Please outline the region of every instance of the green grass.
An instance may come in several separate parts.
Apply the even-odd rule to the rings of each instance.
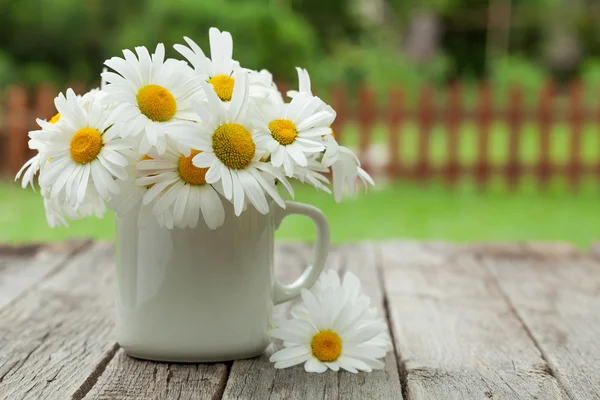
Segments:
[[[600,189],[597,182],[588,182],[575,194],[560,180],[555,180],[547,191],[539,191],[532,179],[525,179],[515,193],[507,192],[498,178],[490,184],[490,189],[480,194],[469,181],[464,181],[453,191],[436,182],[426,187],[413,184],[385,184],[381,182],[367,195],[360,194],[337,205],[330,196],[315,191],[309,187],[298,186],[296,200],[315,205],[324,211],[330,221],[333,242],[343,242],[371,239],[408,238],[471,241],[566,240],[585,248],[591,241],[600,240]],[[111,239],[114,235],[114,216],[109,212],[102,221],[93,218],[72,222],[70,228],[51,229],[47,227],[40,196],[11,182],[0,182],[0,242],[58,241],[74,238],[90,238]],[[315,235],[310,221],[300,217],[291,217],[285,221],[277,235],[281,239],[310,239]],[[569,128],[563,124],[555,127],[552,132],[551,156],[555,163],[565,163],[569,152]],[[590,124],[584,128],[582,140],[582,157],[585,162],[598,162],[600,158],[600,137],[596,126]],[[477,132],[473,124],[462,126],[459,152],[462,164],[471,164],[476,160]],[[498,164],[505,162],[508,150],[506,128],[499,123],[492,127],[490,141],[490,159]],[[520,159],[526,163],[536,162],[538,155],[538,130],[534,124],[526,124],[521,132],[522,148]],[[403,130],[400,158],[407,166],[415,162],[418,134],[415,124],[407,124]],[[446,154],[446,136],[442,127],[437,126],[432,130],[430,158],[434,164],[443,164]],[[356,147],[358,136],[356,127],[348,126],[343,133],[344,145]],[[387,133],[383,126],[377,126],[373,133],[373,142],[385,147]]]
[[[545,241],[564,240],[585,248],[592,241],[600,239],[600,210],[599,191],[594,184],[585,185],[578,193],[571,193],[559,182],[545,192],[535,191],[530,183],[525,181],[517,193],[511,194],[495,185],[486,193],[478,193],[470,183],[464,183],[452,191],[437,183],[426,187],[408,184],[380,185],[366,195],[362,194],[336,205],[331,197],[302,186],[297,188],[297,200],[315,205],[324,211],[331,225],[332,239],[335,243],[368,239],[379,240],[393,238],[436,239],[456,241],[506,241],[539,240]],[[114,216],[109,212],[102,221],[92,218],[72,222],[70,228],[47,228],[41,199],[38,194],[20,188],[15,183],[0,183],[0,242],[16,243],[42,241],[57,241],[75,238],[89,238],[110,239],[114,237]],[[285,221],[277,235],[278,239],[310,239],[315,236],[312,224],[304,218],[292,216]]]

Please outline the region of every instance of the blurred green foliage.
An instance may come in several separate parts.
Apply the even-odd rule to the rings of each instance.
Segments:
[[[581,60],[567,78],[580,74],[585,81],[600,83],[600,58],[589,58],[600,55],[600,29],[597,0],[578,0],[572,3],[559,0],[512,0],[512,26],[510,32],[508,57],[486,61],[487,29],[487,10],[490,0],[433,0],[424,2],[408,0],[284,0],[0,0],[0,88],[14,81],[34,85],[43,81],[52,81],[61,86],[70,81],[98,82],[104,59],[120,55],[122,49],[143,45],[153,48],[159,42],[165,43],[170,56],[177,56],[171,45],[183,42],[183,36],[189,36],[208,51],[207,31],[212,25],[231,32],[235,43],[235,57],[246,67],[257,69],[267,68],[280,80],[295,81],[295,65],[309,68],[316,86],[325,88],[333,83],[343,82],[352,88],[361,82],[367,82],[380,92],[394,85],[402,86],[411,100],[423,84],[440,85],[455,79],[474,82],[486,77],[501,90],[516,82],[525,85],[527,93],[533,93],[552,71],[544,55],[545,49],[554,42],[556,32],[566,32],[576,38],[582,54]],[[439,49],[425,62],[416,63],[404,55],[403,47],[411,20],[418,12],[434,14],[440,27]],[[382,6],[385,14],[382,24],[366,17],[360,6],[376,4]]]
[[[12,0],[0,0],[0,62],[1,84],[16,81],[34,84],[43,81],[52,81],[62,84],[70,80],[97,81],[105,58],[121,55],[121,49],[143,45],[153,48],[160,42],[165,43],[171,56],[176,56],[171,45],[183,42],[183,35],[194,39],[208,52],[207,32],[212,25],[230,31],[235,39],[235,55],[246,67],[259,69],[267,67],[274,73],[289,78],[295,76],[295,65],[305,65],[308,59],[318,54],[315,33],[311,27],[301,16],[289,9],[265,2],[176,0],[167,2],[160,0],[85,0],[21,0],[17,3]]]

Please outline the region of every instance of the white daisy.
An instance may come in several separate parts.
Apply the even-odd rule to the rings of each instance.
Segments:
[[[49,189],[51,198],[63,198],[73,207],[94,202],[88,196],[98,196],[103,200],[107,200],[119,191],[114,179],[126,179],[127,175],[125,169],[129,162],[131,143],[114,135],[110,120],[110,114],[96,101],[91,101],[88,111],[81,105],[73,91],[69,89],[66,97],[61,93],[55,100],[55,105],[61,116],[59,121],[52,126],[52,130],[44,130],[32,133],[32,140],[39,141],[41,153],[50,160],[41,171],[39,181],[41,186]],[[91,184],[97,190],[92,192],[87,190]]]
[[[307,317],[278,322],[278,326],[269,332],[272,337],[283,341],[284,348],[271,356],[270,361],[275,363],[275,368],[285,368],[304,363],[304,369],[308,372],[325,372],[328,368],[335,371],[342,369],[355,373],[359,371],[369,372],[384,367],[384,363],[379,359],[384,357],[388,349],[378,341],[372,340],[388,328],[381,320],[374,320],[368,316],[369,302],[362,298],[347,300],[346,289],[342,286],[324,292],[318,299],[310,290],[303,289],[301,295],[307,311]]]
[[[335,201],[339,202],[343,199],[345,188],[350,195],[355,194],[357,179],[360,179],[366,190],[369,184],[374,186],[374,181],[366,171],[360,167],[360,162],[354,153],[349,149],[338,144],[335,140],[332,135],[327,135],[324,139],[326,150],[322,159],[322,162],[325,167],[331,167]]]
[[[303,183],[308,183],[316,189],[321,190],[331,195],[331,191],[327,185],[329,184],[329,179],[322,173],[328,173],[329,169],[325,167],[319,162],[309,157],[307,167],[296,166],[294,169],[294,177]]]
[[[236,83],[230,103],[226,104],[220,101],[216,94],[204,83],[207,95],[207,102],[197,103],[195,109],[203,123],[196,124],[196,138],[188,140],[185,144],[199,151],[193,158],[193,165],[199,168],[208,168],[205,178],[207,183],[212,184],[220,183],[225,197],[233,203],[236,215],[241,214],[247,198],[261,214],[269,213],[269,204],[266,199],[265,192],[282,207],[286,207],[274,184],[274,179],[278,179],[293,196],[293,191],[287,180],[280,171],[268,163],[260,161],[265,151],[256,145],[252,134],[253,128],[244,111],[247,107],[248,95],[248,84],[246,75],[242,72],[235,75]]]
[[[296,67],[297,73],[298,74],[299,88],[298,90],[289,90],[287,93],[288,97],[292,98],[296,96],[296,95],[300,93],[304,93],[308,94],[312,96],[311,84],[310,77],[307,70],[302,68]]]
[[[200,212],[209,229],[216,229],[224,223],[225,213],[219,194],[206,180],[207,168],[197,168],[192,163],[192,159],[201,152],[193,150],[187,155],[169,148],[165,153],[156,157],[138,162],[136,167],[142,176],[136,180],[136,184],[144,188],[148,188],[143,198],[144,205],[153,204],[153,214],[159,218],[159,222],[163,221],[165,212],[172,216],[174,225],[178,227],[197,227]]]
[[[276,167],[283,167],[288,178],[294,176],[294,166],[306,167],[308,163],[307,156],[316,155],[325,149],[320,137],[331,133],[330,123],[333,115],[327,111],[318,111],[322,104],[321,99],[303,93],[294,97],[290,103],[279,102],[257,103],[253,110],[253,123],[257,130],[256,141],[271,154],[271,163]]]
[[[57,199],[52,199],[48,197],[43,197],[43,202],[45,210],[46,218],[48,225],[52,228],[63,226],[67,227],[69,226],[63,213],[62,208],[63,204],[58,202]]]
[[[43,145],[39,140],[33,139],[36,137],[43,134],[44,131],[56,131],[55,123],[60,120],[60,113],[57,113],[48,121],[36,119],[36,121],[41,130],[31,131],[29,134],[30,139],[29,144],[30,149],[38,151],[38,153],[26,162],[17,173],[14,180],[16,181],[22,178],[21,187],[26,188],[29,184],[35,192],[34,180],[36,175],[48,161],[48,158],[39,152],[39,150]]]
[[[273,79],[272,73],[265,69],[258,71],[248,69],[244,69],[249,73],[249,83],[250,97],[251,97],[258,101],[270,99],[279,100],[283,103],[283,98]]]
[[[322,159],[322,162],[325,167],[331,167],[335,199],[338,203],[342,200],[345,186],[350,194],[354,194],[356,186],[357,179],[361,180],[366,189],[369,185],[374,185],[374,181],[366,171],[360,167],[360,162],[353,152],[349,149],[338,144],[334,137],[333,131],[321,138],[326,149]],[[304,94],[312,95],[311,84],[310,77],[306,69],[297,68],[299,84],[299,91],[291,90],[287,92],[288,96],[294,98],[299,95]],[[333,110],[331,107],[323,102],[321,110]],[[330,122],[330,126],[335,119],[335,112],[333,111],[333,118]]]
[[[184,120],[192,120],[196,117],[191,108],[190,100],[198,93],[197,77],[185,62],[172,59],[165,60],[165,50],[163,44],[158,44],[152,57],[145,47],[136,47],[137,58],[131,50],[123,50],[124,58],[114,57],[104,63],[117,72],[103,72],[102,77],[107,83],[104,89],[108,95],[105,100],[106,103],[117,103],[125,105],[116,118],[121,136],[140,136],[140,153],[145,154],[153,147],[160,153],[166,151],[167,141],[166,136],[177,132],[178,123]]]
[[[133,210],[135,206],[139,205],[142,201],[143,196],[147,193],[148,187],[135,184],[135,180],[144,175],[136,169],[138,163],[143,160],[151,160],[149,156],[146,155],[139,157],[135,161],[130,163],[126,168],[127,178],[123,180],[118,180],[116,181],[120,191],[108,201],[108,206],[120,216],[123,216]]]
[[[87,191],[89,192],[86,196],[87,201],[85,203],[72,207],[69,203],[65,201],[64,197],[51,197],[48,189],[42,188],[42,193],[47,222],[51,228],[59,226],[68,226],[67,219],[74,220],[81,219],[85,217],[94,215],[98,218],[102,218],[106,209],[104,201],[96,194],[94,186],[88,186]]]
[[[175,50],[179,52],[194,68],[196,73],[201,80],[210,84],[221,101],[227,102],[231,101],[235,82],[234,74],[243,71],[250,75],[249,84],[249,96],[256,98],[265,98],[276,89],[270,73],[265,70],[259,72],[240,68],[239,62],[233,60],[233,42],[231,34],[225,31],[221,32],[218,28],[211,27],[209,31],[210,51],[211,58],[207,57],[198,44],[188,37],[183,37],[189,47],[179,44],[174,45]]]
[[[371,301],[366,295],[362,293],[360,280],[352,272],[346,272],[342,281],[337,272],[331,268],[322,272],[314,286],[309,290],[314,294],[317,299],[322,299],[329,292],[337,289],[342,286],[344,290],[344,302],[362,301],[369,305]],[[371,343],[375,342],[388,350],[392,350],[391,340],[387,329],[382,331],[368,342]],[[294,306],[291,313],[294,318],[303,318],[308,319],[309,315],[305,305],[301,303]],[[385,323],[380,315],[377,307],[370,307],[364,316],[365,320],[369,320],[377,322]]]
[[[143,160],[152,160],[146,155],[130,164],[127,169],[128,176],[127,180],[118,180],[119,189],[119,193],[108,202],[108,205],[120,218],[131,212],[138,212],[138,227],[142,228],[146,226],[151,219],[156,219],[159,225],[172,229],[174,225],[173,217],[168,209],[156,217],[152,211],[153,205],[143,205],[143,197],[153,185],[143,186],[136,184],[136,180],[144,174],[137,170],[137,164]]]

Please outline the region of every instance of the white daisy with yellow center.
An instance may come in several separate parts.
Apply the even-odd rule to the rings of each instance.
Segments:
[[[44,130],[34,137],[40,144],[40,152],[49,159],[40,173],[39,182],[43,189],[47,189],[51,198],[64,198],[73,208],[90,202],[89,196],[97,196],[106,201],[119,191],[114,179],[127,179],[125,168],[128,164],[131,153],[131,142],[116,136],[111,124],[111,116],[113,112],[106,110],[98,101],[92,100],[87,111],[81,104],[73,91],[69,88],[66,97],[61,93],[54,101],[60,115],[60,121],[53,125],[53,130]],[[94,185],[95,192],[87,191],[90,185]]]
[[[189,47],[179,44],[174,45],[175,50],[179,52],[193,66],[198,77],[203,81],[208,82],[221,101],[226,102],[231,101],[235,80],[234,74],[243,71],[249,74],[249,96],[255,98],[265,98],[277,89],[273,82],[271,74],[266,69],[259,72],[240,68],[239,62],[233,60],[233,42],[231,34],[225,31],[221,32],[218,28],[211,27],[209,31],[210,51],[211,58],[207,57],[198,44],[188,37],[183,37]]]
[[[322,136],[331,134],[330,123],[336,115],[326,110],[318,111],[323,103],[319,98],[302,93],[294,97],[289,104],[277,100],[263,103],[257,103],[253,113],[253,123],[257,130],[256,141],[270,153],[272,164],[279,169],[282,165],[287,177],[293,177],[295,166],[307,167],[308,163],[307,157],[314,157],[320,154],[325,148],[321,141]]]
[[[48,161],[48,157],[46,157],[38,151],[36,155],[27,161],[18,172],[15,178],[15,181],[22,178],[22,189],[30,185],[35,192],[34,179],[36,175]],[[34,130],[29,133],[30,140],[29,143],[29,148],[33,150],[39,150],[40,147],[43,148],[43,143],[35,139],[41,137],[43,140],[44,132],[52,131],[58,129],[54,126],[60,119],[60,113],[56,113],[48,121],[37,118],[36,121],[41,130]],[[79,103],[87,110],[92,100],[106,94],[97,89],[93,89],[82,95],[77,95],[76,97]]]
[[[166,151],[168,135],[177,135],[179,126],[196,117],[191,108],[191,100],[199,94],[197,78],[185,62],[172,59],[165,60],[165,51],[163,43],[156,47],[155,53],[151,55],[145,47],[136,47],[137,58],[131,50],[123,50],[124,58],[114,57],[104,63],[116,72],[103,72],[102,77],[108,82],[103,89],[108,95],[104,102],[124,105],[114,121],[118,124],[119,134],[124,137],[133,136],[139,138],[139,152],[145,154],[153,147],[160,155]]]
[[[321,141],[325,148],[325,151],[321,160],[322,165],[327,168],[331,167],[335,201],[340,202],[343,198],[345,190],[351,195],[355,193],[357,181],[359,178],[366,190],[369,185],[374,185],[374,181],[366,171],[360,167],[360,162],[356,156],[349,148],[339,145],[334,136],[333,132],[321,137]],[[298,96],[304,95],[308,95],[312,96],[311,83],[310,77],[306,69],[296,68],[298,73],[299,87],[299,91],[291,90],[287,92],[288,96],[294,99]],[[323,102],[319,110],[331,110],[333,117],[330,122],[330,125],[335,121],[335,113],[331,107]]]
[[[22,179],[21,184],[22,188],[25,188],[29,185],[35,191],[34,181],[36,175],[48,161],[48,157],[46,157],[39,151],[44,149],[43,141],[37,140],[38,137],[43,138],[45,132],[49,132],[58,130],[54,124],[60,120],[60,113],[56,113],[49,121],[38,119],[36,121],[41,130],[36,130],[29,132],[29,148],[38,151],[38,153],[26,162],[17,173],[14,181]]]
[[[304,369],[308,372],[324,372],[328,369],[336,371],[340,369],[355,373],[359,371],[369,372],[375,369],[382,369],[385,365],[380,359],[384,357],[388,350],[386,344],[374,339],[388,328],[383,321],[371,318],[369,314],[369,301],[363,297],[356,299],[348,298],[345,287],[339,285],[337,288],[328,290],[318,297],[306,289],[302,289],[302,298],[306,313],[305,317],[277,321],[275,328],[270,331],[271,337],[282,340],[285,347],[272,355],[270,361],[275,363],[275,368],[285,368],[304,363]]]
[[[225,213],[220,196],[213,186],[206,181],[207,168],[198,168],[193,165],[192,160],[201,151],[193,150],[187,154],[168,148],[164,154],[138,162],[136,168],[142,176],[136,179],[136,184],[143,188],[147,188],[143,198],[144,205],[152,205],[152,212],[159,218],[159,222],[165,219],[165,213],[169,216],[166,221],[172,216],[174,225],[181,228],[189,227],[193,228],[198,225],[200,212],[206,224],[211,229],[216,229],[224,223]]]
[[[316,283],[310,290],[319,301],[323,298],[327,296],[329,291],[339,290],[337,289],[343,286],[344,298],[344,303],[349,302],[358,301],[366,304],[370,304],[370,299],[362,293],[361,284],[357,276],[350,272],[346,272],[342,281],[336,271],[332,269],[323,271]],[[383,347],[388,351],[392,350],[392,343],[387,329],[382,331],[369,341],[370,345],[374,343]],[[298,304],[293,307],[291,313],[294,318],[298,318],[311,319],[304,304]],[[365,320],[370,320],[376,322],[385,323],[384,319],[380,316],[379,310],[375,307],[370,307],[364,315]],[[371,367],[383,366],[380,361],[372,361]]]
[[[210,184],[222,184],[223,195],[233,203],[236,216],[241,214],[248,200],[261,214],[269,213],[269,204],[265,195],[266,192],[281,208],[286,206],[274,184],[275,179],[279,180],[293,196],[293,191],[285,176],[271,164],[260,161],[265,152],[255,141],[252,133],[254,129],[246,115],[248,96],[248,83],[246,74],[242,72],[235,75],[236,85],[230,102],[226,104],[219,99],[214,91],[204,82],[208,101],[196,103],[195,109],[202,122],[196,125],[196,138],[185,140],[184,144],[201,152],[192,157],[193,165],[198,168],[207,168],[205,179]]]

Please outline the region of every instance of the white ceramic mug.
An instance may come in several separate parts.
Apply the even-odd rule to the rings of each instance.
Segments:
[[[155,221],[146,221],[142,226],[138,226],[139,207],[125,216],[117,218],[117,335],[120,346],[131,356],[151,360],[177,362],[210,362],[248,358],[261,354],[270,342],[268,334],[273,306],[297,297],[302,289],[312,287],[320,274],[326,261],[330,239],[328,223],[322,212],[313,206],[288,201],[286,210],[273,204],[270,214],[262,215],[250,207],[237,218],[229,204],[225,204],[226,216],[224,226],[212,231],[201,222],[195,229],[168,229],[159,227]],[[284,217],[291,214],[306,215],[315,222],[317,234],[313,263],[297,281],[288,286],[275,281],[273,274],[274,233]]]

